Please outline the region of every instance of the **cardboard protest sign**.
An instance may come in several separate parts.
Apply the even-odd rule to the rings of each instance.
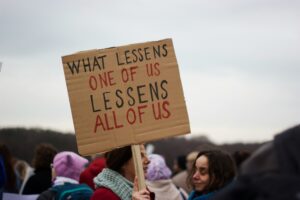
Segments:
[[[71,108],[79,152],[83,155],[89,155],[106,151],[122,146],[141,143],[162,138],[189,133],[190,131],[189,122],[179,72],[172,41],[171,39],[135,44],[105,49],[85,51],[62,57],[64,70]]]

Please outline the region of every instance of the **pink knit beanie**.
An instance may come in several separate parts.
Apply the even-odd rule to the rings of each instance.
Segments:
[[[80,173],[84,170],[85,166],[88,162],[88,160],[84,158],[73,152],[66,151],[58,153],[54,158],[53,163],[53,165],[54,169],[57,176],[60,176],[70,178],[78,181],[79,179]]]
[[[149,162],[146,178],[147,176],[147,180],[152,181],[161,180],[170,179],[171,175],[171,171],[166,164],[166,163],[163,157],[157,154],[152,154],[148,156],[148,157],[150,161],[150,164]]]

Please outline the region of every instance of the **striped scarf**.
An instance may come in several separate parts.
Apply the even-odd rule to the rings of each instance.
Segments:
[[[106,168],[105,167],[101,173],[100,173],[93,179],[95,184],[97,188],[102,187],[103,187],[107,188],[113,191],[120,199],[125,200],[131,200],[132,198],[133,187],[133,183],[127,180],[127,179],[117,172],[113,170]]]

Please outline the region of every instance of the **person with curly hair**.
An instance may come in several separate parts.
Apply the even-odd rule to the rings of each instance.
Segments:
[[[228,184],[234,179],[236,170],[234,162],[229,154],[219,150],[210,150],[208,151],[203,151],[198,154],[193,166],[192,172],[189,177],[194,189],[190,194],[188,200],[208,200],[212,198],[220,189],[224,187]]]

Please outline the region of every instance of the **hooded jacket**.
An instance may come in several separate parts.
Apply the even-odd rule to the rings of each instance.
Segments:
[[[93,181],[94,177],[95,177],[104,169],[106,165],[105,158],[96,158],[95,160],[91,162],[89,166],[82,172],[79,179],[79,183],[85,183],[89,186],[94,190],[96,189]]]
[[[299,155],[300,149],[300,125],[299,125],[285,131],[280,134],[275,136],[274,140],[265,144],[259,149],[242,165],[241,174],[231,185],[221,191],[223,192],[218,193],[214,200],[276,200],[295,200],[300,198],[300,159]]]

